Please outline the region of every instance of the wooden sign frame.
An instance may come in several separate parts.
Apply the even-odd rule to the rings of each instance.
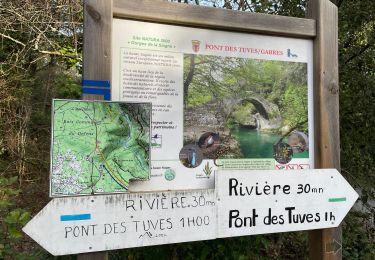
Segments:
[[[120,0],[84,0],[84,50],[83,79],[91,81],[110,81],[112,76],[111,71],[112,47],[112,18],[123,18],[135,20],[202,28],[249,33],[307,39],[313,40],[314,62],[313,76],[314,84],[315,168],[333,168],[340,169],[339,119],[338,50],[338,11],[336,6],[328,0],[310,0],[306,19],[254,13],[240,12],[229,10],[171,3],[165,1],[145,0],[134,1]],[[337,228],[309,231],[309,237],[310,259],[342,259],[342,250],[330,250],[333,244],[341,244],[342,239],[341,228]],[[98,252],[78,255],[78,259],[107,259],[109,255],[105,252]],[[101,100],[104,96],[85,92],[82,99],[93,100]],[[83,86],[85,87],[98,88],[97,86]]]

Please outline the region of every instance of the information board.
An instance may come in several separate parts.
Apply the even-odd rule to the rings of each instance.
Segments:
[[[121,19],[113,19],[112,40],[112,101],[152,102],[151,147],[151,179],[147,182],[135,182],[130,185],[130,191],[137,191],[213,188],[215,171],[219,168],[226,169],[288,170],[313,168],[313,158],[312,57],[312,40],[229,32],[144,22]]]

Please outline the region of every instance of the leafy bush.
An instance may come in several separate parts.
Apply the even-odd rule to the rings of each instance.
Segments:
[[[0,176],[0,243],[0,258],[26,259],[28,254],[19,253],[17,249],[19,247],[24,235],[21,231],[21,229],[30,219],[30,212],[20,208],[17,208],[14,201],[15,197],[19,195],[20,191],[14,187],[17,182],[17,176],[8,178]]]

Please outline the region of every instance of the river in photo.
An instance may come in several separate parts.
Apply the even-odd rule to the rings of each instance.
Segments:
[[[231,130],[232,135],[236,138],[239,143],[244,158],[273,158],[273,145],[277,143],[282,136],[277,134],[271,133],[265,133],[255,129],[251,129],[244,127],[239,126]],[[308,158],[308,153],[306,150],[305,152],[292,155],[295,158]],[[285,137],[284,142],[288,141]]]
[[[246,158],[273,158],[273,145],[278,142],[281,136],[276,134],[262,133],[259,130],[242,127],[239,126],[231,130],[232,133],[236,138],[240,146],[241,151],[245,159]]]

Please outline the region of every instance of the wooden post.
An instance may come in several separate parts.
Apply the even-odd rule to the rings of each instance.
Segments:
[[[77,260],[108,260],[108,254],[105,250],[104,252],[95,252],[91,253],[79,254],[77,256]]]
[[[315,164],[315,168],[335,168],[340,170],[339,116],[339,105],[338,64],[338,11],[336,6],[328,0],[310,0],[308,10],[307,17],[316,20],[317,31],[317,35],[314,41],[314,93],[315,137],[316,157]],[[328,229],[314,230],[309,232],[309,251],[310,259],[342,259],[342,252],[341,248],[342,240],[341,227]]]
[[[112,28],[113,7],[112,0],[108,0],[104,1],[100,0],[84,0],[84,38],[83,61],[83,80],[90,80],[100,82],[106,81],[110,83],[111,77],[111,58],[112,52],[111,48],[112,32],[111,34]],[[79,254],[77,257],[78,260],[108,260],[108,252],[92,252],[94,253]],[[100,94],[83,94],[81,99],[90,100],[103,100],[104,96]],[[95,83],[93,88],[97,87]]]
[[[103,0],[84,0],[84,32],[83,65],[83,80],[106,81],[110,82],[111,78],[111,61],[112,49],[111,51],[112,29],[113,5],[111,0],[101,1]],[[82,99],[91,100],[102,100],[104,99],[103,95],[97,94],[84,94]],[[96,86],[89,86],[95,88]]]

